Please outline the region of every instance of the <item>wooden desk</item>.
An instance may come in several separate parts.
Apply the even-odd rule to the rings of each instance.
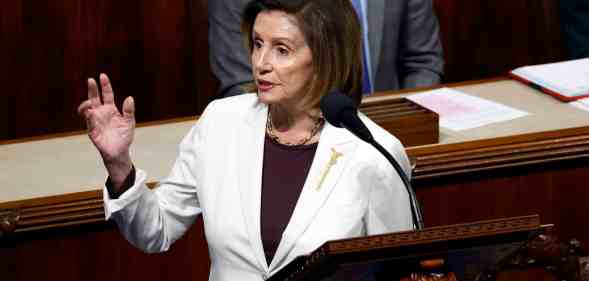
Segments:
[[[450,224],[512,216],[540,214],[543,223],[554,223],[564,239],[574,237],[589,244],[589,227],[584,222],[589,221],[587,184],[589,178],[589,114],[512,81],[499,79],[474,83],[451,85],[464,92],[497,101],[533,113],[527,117],[461,132],[441,131],[441,143],[407,148],[407,153],[415,160],[414,185],[423,208],[426,226]],[[189,276],[196,280],[205,280],[208,273],[208,255],[200,221],[175,246],[171,252],[156,258],[136,252],[119,236],[112,224],[104,223],[100,187],[104,180],[104,173],[95,151],[85,135],[69,136],[0,145],[0,202],[0,208],[21,208],[21,221],[12,238],[0,240],[0,263],[13,265],[19,273],[9,280],[27,280],[58,273],[49,264],[58,264],[53,255],[74,262],[78,257],[90,258],[96,267],[110,267],[117,263],[115,271],[93,269],[93,277],[86,280],[108,280],[121,279],[125,276],[132,279],[155,280],[164,274],[172,274],[169,278],[185,278]],[[177,144],[194,120],[178,120],[175,122],[144,127],[138,130],[133,156],[138,166],[150,171],[152,181],[166,174],[176,153]],[[402,92],[377,95],[364,102],[386,99],[412,93]],[[25,271],[33,263],[49,263],[38,271]],[[70,276],[59,280],[76,280],[82,278],[75,272]]]
[[[424,218],[427,226],[439,225],[493,218],[532,214],[539,214],[543,222],[555,224],[562,239],[576,238],[585,244],[589,245],[589,226],[585,222],[589,221],[589,118],[589,112],[581,111],[513,81],[498,81],[489,83],[459,87],[463,91],[506,104],[531,113],[528,117],[465,131],[458,134],[447,134],[440,144],[408,148],[407,152],[415,160],[414,187],[424,210]]]
[[[415,165],[413,177],[413,185],[423,209],[426,227],[495,218],[534,214],[540,214],[543,222],[555,224],[563,239],[576,238],[589,245],[589,226],[584,222],[589,221],[589,160],[589,113],[572,107],[514,81],[501,79],[487,82],[455,84],[455,88],[469,94],[495,101],[531,113],[526,117],[459,132],[444,130],[440,131],[440,144],[406,148]],[[391,96],[384,95],[376,98],[385,100]]]

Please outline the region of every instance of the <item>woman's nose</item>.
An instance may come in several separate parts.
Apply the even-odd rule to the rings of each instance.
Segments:
[[[257,71],[262,73],[264,72],[268,72],[272,70],[272,64],[270,60],[269,55],[267,52],[263,51],[259,51],[254,55],[255,59],[255,66]]]

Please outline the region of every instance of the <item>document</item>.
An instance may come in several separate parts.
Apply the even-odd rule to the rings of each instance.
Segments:
[[[440,126],[450,130],[460,131],[483,126],[494,123],[507,121],[529,115],[529,113],[491,101],[466,94],[456,90],[448,88],[442,88],[408,96],[407,98],[439,114]]]
[[[589,97],[589,58],[580,59],[547,64],[528,66],[518,68],[510,72],[510,77],[533,87],[562,101],[569,102],[585,97]]]

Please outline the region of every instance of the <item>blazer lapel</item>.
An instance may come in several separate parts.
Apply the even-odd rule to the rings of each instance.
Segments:
[[[318,212],[331,193],[345,167],[348,163],[357,144],[356,139],[345,130],[336,128],[326,123],[323,131],[321,135],[317,150],[306,180],[290,220],[286,228],[283,233],[281,241],[269,268],[271,272],[280,267],[297,241],[313,221]],[[334,153],[338,154],[337,159],[331,163]]]
[[[260,103],[257,103],[245,119],[245,125],[240,128],[240,140],[234,140],[242,143],[241,147],[247,148],[238,151],[238,162],[243,168],[238,171],[238,182],[242,184],[239,189],[241,201],[242,211],[252,250],[261,269],[267,272],[268,267],[262,245],[260,223],[261,197],[261,186],[265,130],[265,126],[267,117],[267,106]]]
[[[385,17],[385,0],[367,0],[368,30],[368,37],[370,50],[371,62],[371,69],[374,81],[380,60],[384,21]]]

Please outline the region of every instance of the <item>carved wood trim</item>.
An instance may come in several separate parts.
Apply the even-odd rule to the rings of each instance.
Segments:
[[[104,213],[101,190],[84,192],[58,196],[10,202],[0,204],[0,209],[11,210],[15,210],[19,215],[14,231],[15,233],[28,232],[35,230],[57,228],[66,226],[100,222],[104,222]]]
[[[329,242],[325,245],[328,252],[332,254],[340,254],[367,251],[365,250],[423,244],[429,244],[434,242],[452,240],[460,240],[494,234],[512,233],[514,232],[535,230],[540,228],[540,218],[536,215],[528,216],[505,219],[490,220],[477,222],[446,226],[442,226],[427,228],[421,230],[390,234],[386,234],[368,237],[355,238]]]
[[[530,134],[464,143],[439,146],[429,146],[408,148],[407,152],[414,161],[415,165],[413,176],[416,180],[498,169],[516,167],[520,167],[559,161],[589,158],[589,127]]]
[[[323,277],[336,270],[339,265],[349,263],[365,262],[371,260],[382,260],[388,257],[400,258],[401,257],[412,258],[435,255],[452,250],[457,250],[479,246],[528,241],[532,233],[545,230],[545,226],[540,226],[540,217],[536,215],[518,217],[474,222],[462,224],[433,227],[420,230],[338,240],[327,242],[307,256],[300,256],[268,280],[273,281],[308,280],[307,276]]]
[[[4,203],[0,203],[0,211],[15,211],[19,214],[17,222],[12,232],[19,233],[58,228],[69,226],[81,225],[93,223],[101,223],[105,222],[104,206],[102,195],[102,190],[96,190],[48,197],[9,202]],[[153,182],[146,185],[150,188],[155,188],[157,183]],[[0,228],[0,235],[2,230]]]

